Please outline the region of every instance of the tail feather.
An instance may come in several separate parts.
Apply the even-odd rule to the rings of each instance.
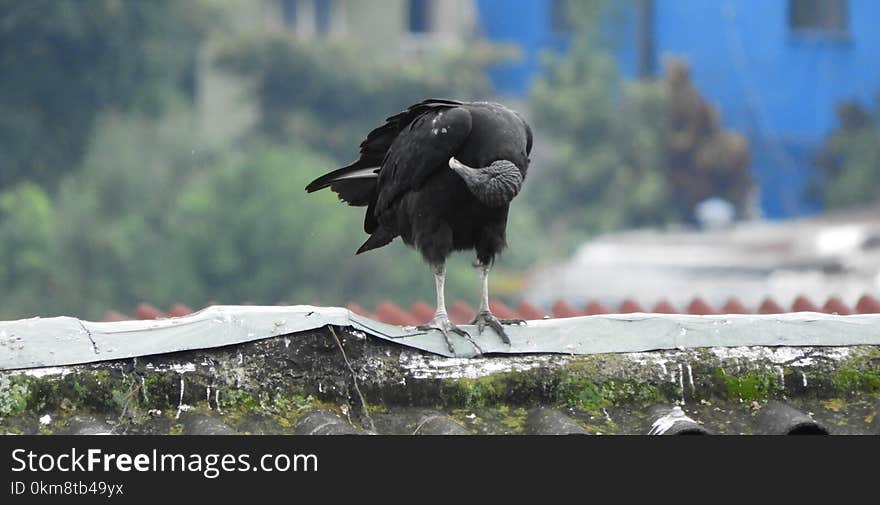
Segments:
[[[306,191],[310,193],[334,185],[337,181],[355,178],[371,178],[378,177],[378,170],[381,166],[388,151],[399,133],[417,117],[432,109],[453,107],[462,104],[457,101],[441,99],[429,99],[413,105],[401,112],[387,118],[385,123],[371,131],[360,145],[360,155],[357,161],[319,177],[313,181],[306,187]]]
[[[360,247],[355,254],[360,254],[364,252],[384,246],[393,241],[396,235],[384,228],[380,226]]]
[[[378,165],[371,167],[363,163],[363,160],[359,159],[358,161],[344,167],[332,171],[317,178],[307,185],[305,189],[310,193],[326,188],[338,180],[357,178],[377,178]]]

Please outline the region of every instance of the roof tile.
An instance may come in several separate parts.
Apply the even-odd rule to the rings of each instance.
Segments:
[[[612,313],[610,309],[600,302],[593,300],[585,307],[584,312],[588,315],[596,315],[607,314]]]
[[[655,313],[670,314],[674,314],[679,312],[668,300],[662,299],[653,307],[652,311]]]
[[[622,314],[635,313],[646,312],[637,301],[627,298],[621,304],[618,310],[618,312]]]
[[[423,301],[418,301],[413,303],[409,311],[412,316],[417,320],[425,322],[430,321],[433,319],[435,312],[435,308]]]
[[[521,316],[514,310],[505,304],[501,300],[495,299],[491,299],[489,302],[489,307],[493,314],[497,317],[501,319],[521,319]]]
[[[766,297],[758,308],[758,313],[763,314],[778,314],[786,312],[776,301],[769,297]]]
[[[804,295],[799,295],[794,301],[792,305],[792,312],[821,312],[820,308],[816,305]]]
[[[449,310],[449,319],[455,324],[468,324],[476,315],[476,311],[462,300],[455,300],[452,306]]]
[[[562,300],[559,300],[552,306],[551,311],[552,315],[557,318],[561,318],[576,317],[584,315],[583,314],[566,301]]]
[[[375,318],[375,316],[358,304],[354,303],[349,303],[346,307],[347,309],[356,314],[365,317],[371,318]]]
[[[856,307],[856,311],[861,314],[880,313],[880,302],[875,298],[871,296],[866,294],[861,297],[858,301]]]
[[[695,297],[681,312],[666,299],[659,300],[652,309],[653,313],[675,314],[682,313],[697,315],[726,314],[775,314],[788,312],[771,297],[767,297],[754,313],[733,296],[717,311],[700,297]],[[387,323],[409,326],[420,324],[431,320],[435,312],[433,306],[418,300],[406,311],[388,300],[379,304],[373,313],[353,302],[345,306],[354,313]],[[798,296],[792,303],[791,312],[816,311],[842,315],[880,313],[880,300],[866,293],[858,301],[854,309],[849,307],[838,297],[830,297],[821,308],[804,295]],[[139,303],[134,310],[133,317],[114,310],[108,310],[103,317],[103,321],[117,321],[131,319],[151,319],[186,316],[194,311],[186,305],[179,303],[171,307],[167,314],[147,303]],[[489,303],[493,314],[502,319],[517,319],[534,320],[546,317],[548,312],[524,300],[514,309],[497,299],[492,299]],[[608,307],[597,300],[592,301],[581,311],[565,300],[556,300],[549,313],[558,318],[613,313]],[[449,311],[450,320],[456,324],[468,324],[476,314],[476,310],[463,301],[456,299]],[[639,302],[628,297],[617,308],[619,314],[646,312]],[[217,305],[216,301],[207,305]]]
[[[709,315],[716,314],[716,312],[709,304],[699,297],[695,297],[687,306],[687,313],[695,315]]]
[[[830,297],[822,309],[824,312],[841,315],[849,315],[853,313],[839,298],[835,297]]]
[[[375,314],[380,321],[385,323],[406,326],[413,326],[421,323],[413,317],[413,316],[396,305],[388,301],[380,303],[377,307]]]
[[[146,303],[140,303],[135,309],[135,315],[136,319],[145,320],[163,318],[167,317],[167,315],[151,305]]]
[[[178,303],[171,307],[168,313],[169,317],[180,317],[191,314],[193,310],[184,304]]]
[[[517,307],[516,310],[522,319],[531,320],[543,319],[547,312],[537,307],[526,301],[522,301]]]
[[[732,314],[749,314],[752,312],[742,304],[739,299],[735,297],[730,297],[727,301],[722,307],[720,311],[721,313]]]

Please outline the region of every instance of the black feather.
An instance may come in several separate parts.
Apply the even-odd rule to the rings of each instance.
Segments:
[[[475,249],[479,262],[489,265],[506,245],[505,232],[510,199],[517,194],[527,171],[532,143],[532,131],[521,116],[500,104],[431,99],[413,105],[401,112],[387,118],[384,124],[371,131],[360,145],[360,156],[355,162],[316,179],[305,188],[310,192],[329,187],[343,200],[354,206],[367,206],[364,228],[371,237],[359,248],[358,253],[384,246],[399,236],[409,245],[419,250],[427,261],[433,264],[441,263],[455,250]],[[452,156],[471,168],[487,170],[486,174],[468,178],[468,183],[448,165]],[[518,168],[520,177],[509,170]],[[377,166],[377,171],[367,170]]]

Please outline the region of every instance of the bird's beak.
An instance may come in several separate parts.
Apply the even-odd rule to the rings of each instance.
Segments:
[[[448,163],[450,168],[462,170],[463,169],[468,169],[471,168],[458,161],[455,157],[451,157]]]

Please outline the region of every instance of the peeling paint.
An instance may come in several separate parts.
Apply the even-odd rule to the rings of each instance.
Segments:
[[[399,364],[411,374],[415,379],[438,379],[475,378],[483,377],[500,372],[520,372],[551,365],[563,366],[571,360],[567,357],[556,355],[499,357],[483,358],[446,358],[429,355],[411,354],[405,354],[400,355]]]
[[[717,357],[721,359],[731,359],[735,358],[751,360],[767,360],[774,364],[798,367],[812,366],[817,358],[839,361],[849,356],[851,350],[846,347],[713,347],[708,349]]]

